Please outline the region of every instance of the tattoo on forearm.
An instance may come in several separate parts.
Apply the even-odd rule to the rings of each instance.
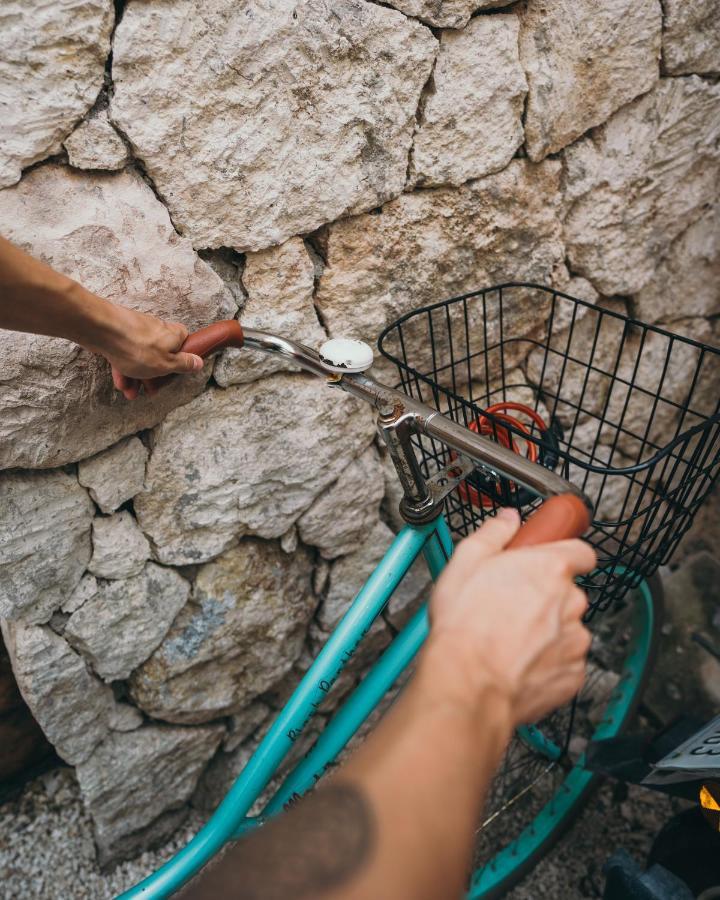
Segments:
[[[324,893],[348,883],[369,861],[374,851],[376,839],[376,826],[371,806],[359,788],[352,783],[341,783],[326,785],[304,799],[289,811],[241,840],[225,855],[220,863],[197,881],[183,897],[193,900],[223,898],[230,900],[286,900],[290,898],[321,898]]]

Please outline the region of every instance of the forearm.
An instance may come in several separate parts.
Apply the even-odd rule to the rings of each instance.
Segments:
[[[354,880],[327,895],[335,900],[357,900],[368,897],[387,897],[396,900],[436,900],[461,896],[471,861],[473,836],[478,823],[487,789],[510,735],[510,711],[507,703],[490,683],[469,700],[465,686],[446,682],[447,653],[439,660],[422,659],[417,675],[397,705],[340,775],[345,781],[357,785],[366,797],[375,819],[376,839],[374,852]]]
[[[89,292],[76,282],[26,254],[0,236],[0,328],[66,338],[95,351],[105,339],[110,340],[116,329],[115,318],[115,307],[107,301]]]
[[[473,836],[488,785],[510,734],[509,706],[490,686],[468,702],[445,676],[443,660],[431,659],[434,649],[429,647],[414,679],[372,735],[333,779],[284,815],[238,843],[223,859],[183,895],[183,900],[198,900],[218,896],[268,900],[289,896],[338,900],[364,900],[369,897],[396,900],[447,900],[461,895],[471,858]]]

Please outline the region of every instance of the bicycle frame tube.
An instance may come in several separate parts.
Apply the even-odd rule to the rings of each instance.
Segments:
[[[410,620],[377,661],[342,707],[335,713],[312,749],[290,774],[263,811],[263,816],[271,816],[278,813],[289,803],[293,802],[320,780],[322,776],[416,655],[428,635],[429,627],[426,603]],[[436,527],[422,551],[434,580],[440,574],[452,551],[452,540],[445,520],[441,517],[434,523]]]
[[[121,895],[119,900],[141,897],[155,899],[169,897],[203,867],[229,840],[252,827],[253,821],[246,818],[248,812],[331,689],[334,682],[418,555],[423,552],[433,578],[438,576],[452,550],[451,537],[443,516],[426,525],[406,527],[399,533],[300,683],[228,793],[208,822],[188,844],[156,872]],[[287,799],[308,789],[342,749],[420,648],[428,630],[427,613],[424,606],[397,637],[349,699],[328,725],[311,753],[296,767],[267,807],[269,816],[281,810]]]

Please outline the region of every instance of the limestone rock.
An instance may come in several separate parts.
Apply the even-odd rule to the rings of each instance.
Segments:
[[[331,559],[351,552],[366,538],[369,531],[378,520],[379,508],[384,492],[383,469],[377,452],[372,445],[355,461],[351,462],[332,486],[320,495],[311,507],[298,521],[299,536],[304,543],[317,547],[325,558]]]
[[[67,642],[48,627],[4,621],[2,625],[2,633],[11,658],[14,674],[19,688],[34,717],[60,756],[69,764],[76,765],[87,759],[95,747],[108,733],[110,717],[115,704],[111,689],[90,673],[83,659],[71,649]]]
[[[61,607],[62,613],[69,615],[76,611],[88,600],[95,596],[98,591],[98,584],[97,580],[93,575],[86,573],[81,579],[77,586],[67,599],[63,603]]]
[[[154,434],[154,448],[147,470],[147,491],[135,498],[135,508],[141,527],[152,540],[158,560],[171,564],[198,563],[216,556],[246,533],[268,538],[281,536],[374,438],[374,427],[369,408],[341,393],[328,391],[322,382],[311,376],[279,374],[248,385],[208,391],[186,406],[172,412]]]
[[[105,843],[102,836],[95,825],[94,855],[100,869],[107,872],[119,861],[133,859],[164,846],[174,840],[175,846],[180,847],[189,840],[197,828],[187,828],[186,821],[190,812],[190,808],[187,803],[161,814],[147,826],[131,833],[114,835],[111,841]],[[184,836],[182,829],[186,825]]]
[[[95,834],[103,864],[126,853],[124,839],[156,822],[160,817],[180,808],[192,795],[201,772],[218,747],[224,732],[223,727],[218,725],[198,728],[180,728],[155,724],[147,725],[128,733],[113,733],[98,747],[89,759],[77,767],[76,773],[86,807],[93,817]]]
[[[508,5],[507,0],[394,0],[390,5],[407,15],[416,17],[432,26],[457,29],[464,28],[468,23],[472,14],[478,10]]]
[[[510,14],[476,17],[461,31],[444,31],[441,36],[440,47],[432,79],[433,89],[426,98],[413,144],[410,172],[411,182],[425,186],[461,183],[502,169],[509,163],[523,140],[522,114],[527,85],[518,54],[518,16]]]
[[[535,166],[524,160],[514,160],[502,171],[459,187],[409,193],[385,205],[379,213],[342,220],[328,227],[323,239],[327,265],[321,277],[316,299],[331,336],[353,336],[374,343],[380,331],[392,320],[417,307],[512,278],[551,283],[565,255],[560,232],[560,164],[551,160]],[[531,332],[538,324],[533,295],[515,305],[514,331]],[[421,361],[430,360],[426,321],[418,324],[426,330],[417,338]],[[497,320],[489,324],[490,332],[497,334]],[[476,341],[482,337],[482,325],[477,324]]]
[[[634,297],[634,313],[641,321],[653,323],[658,322],[666,323],[681,317],[694,316],[714,316],[720,314],[720,205],[716,205],[688,227],[672,244],[666,257],[658,262],[650,279]]]
[[[284,553],[293,554],[297,549],[299,545],[299,539],[297,526],[293,525],[287,532],[280,537],[279,544]]]
[[[61,150],[61,143],[81,117],[90,109],[103,83],[105,62],[110,50],[110,36],[114,19],[112,0],[62,0],[52,3],[32,3],[25,0],[7,0],[0,9],[0,155],[0,188],[19,181],[23,168]]]
[[[142,725],[143,721],[142,713],[135,707],[127,703],[117,703],[109,716],[109,726],[112,731],[125,732],[133,731]]]
[[[720,85],[712,85],[695,77],[663,79],[654,90],[616,113],[599,131],[566,150],[566,186],[571,205],[566,224],[568,255],[574,270],[588,278],[604,295],[637,293],[652,278],[659,260],[665,257],[673,241],[705,212],[707,201],[717,196],[720,167]]]
[[[125,510],[108,517],[96,517],[93,521],[92,541],[93,545],[93,554],[88,567],[89,571],[96,576],[107,579],[119,579],[139,574],[150,555],[150,545],[130,513]]]
[[[56,165],[44,165],[29,172],[19,185],[0,191],[0,216],[5,237],[100,295],[122,305],[180,322],[193,330],[236,309],[218,276],[194,254],[189,242],[175,234],[166,211],[143,180],[132,172],[92,175]],[[0,331],[0,467],[52,467],[92,455],[131,433],[156,424],[172,408],[188,400],[203,388],[209,371],[178,379],[155,396],[128,402],[113,388],[107,363],[66,340]]]
[[[237,310],[243,307],[246,299],[246,293],[242,281],[242,274],[245,264],[245,255],[238,253],[231,248],[223,247],[224,248],[199,250],[198,255],[217,273],[224,283],[232,296]]]
[[[148,451],[138,437],[131,436],[95,456],[81,461],[78,466],[78,481],[89,489],[90,495],[104,513],[114,512],[122,503],[132,498],[143,489]]]
[[[663,49],[663,59],[666,70],[670,74],[676,75],[692,73],[714,75],[720,74],[720,5],[717,0],[664,0]]]
[[[567,428],[574,427],[588,415],[601,417],[608,394],[619,355],[623,353],[626,328],[625,320],[599,311],[587,314],[587,307],[578,306],[565,328],[561,322],[554,324],[550,335],[532,350],[527,360],[526,370],[528,380],[536,389],[550,413]],[[626,314],[627,310],[623,301],[607,300],[603,305],[611,313]],[[566,309],[560,313],[566,319]],[[573,446],[578,444],[573,437]]]
[[[129,5],[115,34],[113,69],[115,91],[110,115],[127,136],[166,201],[176,227],[199,247],[231,246],[239,250],[259,250],[348,214],[376,207],[403,190],[418,98],[431,69],[437,43],[427,28],[389,9],[357,0],[272,0],[238,5],[234,0],[214,0],[195,6],[176,0]]]
[[[192,600],[180,613],[163,642],[150,659],[131,678],[131,694],[136,703],[151,716],[171,722],[198,723],[240,711],[252,700],[283,677],[300,654],[307,626],[316,603],[310,589],[311,561],[303,551],[290,558],[274,544],[247,539],[199,570]]]
[[[630,457],[647,459],[652,455],[654,447],[665,447],[678,433],[688,430],[716,412],[718,400],[717,386],[720,382],[720,358],[711,354],[704,355],[694,345],[673,340],[661,333],[649,331],[645,334],[631,334],[625,342],[617,374],[608,397],[606,419],[614,426],[622,429],[618,446]],[[697,341],[712,343],[712,328],[705,319],[688,319],[689,331]],[[662,475],[667,487],[684,473],[681,465],[674,471],[670,467]],[[692,451],[692,445],[681,453],[687,458]],[[672,325],[683,331],[681,321]]]
[[[123,141],[108,120],[106,110],[82,122],[64,142],[70,165],[78,169],[91,170],[121,170],[129,160],[127,149]]]
[[[68,620],[64,633],[67,640],[88,659],[97,673],[106,681],[125,679],[138,666],[146,660],[164,638],[177,614],[186,602],[190,591],[189,585],[178,573],[149,562],[140,574],[123,580],[99,582],[97,593],[83,604]]]
[[[39,473],[0,473],[0,614],[0,618],[19,619],[34,623],[48,621],[53,613],[78,585],[90,557],[90,527],[92,519],[92,503],[74,476],[59,470]]]
[[[349,607],[352,601],[391,544],[394,535],[387,525],[379,521],[355,552],[341,558],[332,564],[328,591],[316,618],[319,627],[327,634],[334,629]],[[413,606],[429,585],[429,577],[423,560],[419,559],[393,594],[388,609],[393,621],[393,614],[397,612],[397,622],[402,625],[402,611]]]
[[[251,702],[249,706],[229,718],[227,734],[223,742],[223,750],[228,753],[234,750],[257,730],[259,726],[263,724],[271,714],[271,708],[261,700]]]
[[[530,158],[536,161],[562,149],[591,128],[605,122],[610,115],[636,97],[651,89],[657,80],[660,53],[662,12],[659,0],[609,0],[599,5],[592,0],[562,0],[548,4],[538,0],[531,0],[521,16],[520,55],[527,75],[529,88],[525,129],[527,150]]]
[[[318,348],[327,337],[319,322],[313,304],[314,280],[314,265],[302,239],[293,238],[278,247],[247,255],[242,281],[249,294],[240,318],[244,327],[271,332],[304,343],[313,348]],[[223,386],[235,383],[246,383],[279,371],[301,371],[297,367],[276,358],[249,350],[228,349],[218,358],[214,371],[215,380]]]

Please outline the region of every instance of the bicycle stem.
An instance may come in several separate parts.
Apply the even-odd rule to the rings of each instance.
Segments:
[[[507,478],[525,487],[544,499],[563,494],[573,494],[580,498],[592,514],[592,504],[582,491],[562,477],[482,435],[475,433],[453,421],[435,409],[377,381],[365,373],[340,373],[323,361],[318,352],[297,342],[258,330],[244,328],[244,345],[255,350],[284,358],[308,372],[327,379],[330,384],[373,406],[378,412],[378,427],[386,443],[404,490],[404,499],[400,509],[406,520],[416,523],[429,521],[438,514],[438,508],[448,491],[443,488],[455,486],[450,472],[435,492],[421,472],[412,444],[413,435],[423,435],[440,442],[473,461],[486,475],[494,479]],[[454,468],[462,470],[467,468],[461,459],[454,463]]]

